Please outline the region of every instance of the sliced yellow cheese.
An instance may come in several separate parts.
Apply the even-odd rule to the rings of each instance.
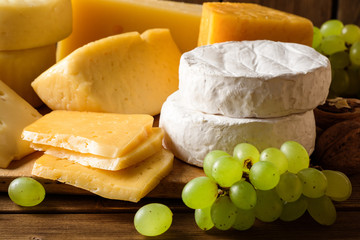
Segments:
[[[178,89],[178,68],[181,55],[168,29],[152,29],[140,34],[136,32],[126,33],[108,37],[88,44],[78,49],[40,75],[32,84],[35,91],[46,104],[52,109],[62,109],[80,111],[107,112],[131,114],[135,113],[155,115],[160,113],[161,106],[168,96]]]
[[[131,31],[143,32],[148,29],[153,28],[169,28],[177,44],[182,52],[188,51],[196,47],[198,37],[202,6],[199,4],[194,4],[170,1],[144,0],[72,0],[73,10],[73,32],[69,37],[59,43],[57,51],[57,59],[60,60],[76,49],[90,42],[109,36]]]
[[[24,0],[6,0],[0,2],[0,50],[15,50],[33,48],[53,44],[67,37],[72,32],[72,11],[71,0],[38,0],[34,1]]]
[[[102,113],[88,112],[66,111],[59,110],[53,111],[39,119],[25,128],[22,133],[23,139],[38,144],[48,145],[83,153],[88,153],[105,157],[115,158],[123,156],[135,148],[140,143],[149,136],[152,130],[153,116],[142,114],[122,114]]]
[[[12,160],[20,159],[34,151],[34,150],[30,148],[29,143],[21,139],[21,134],[24,127],[41,117],[41,114],[11,89],[4,82],[0,81],[0,168],[6,168]]]
[[[42,102],[35,92],[31,86],[31,82],[43,72],[55,63],[56,44],[52,44],[47,46],[23,50],[4,51],[0,51],[0,79],[4,82],[23,98],[33,106],[36,107],[40,106]]]
[[[305,18],[270,8],[255,4],[247,3],[215,2],[203,3],[203,9],[198,44],[199,46],[222,42],[231,41],[254,40],[268,40],[299,43],[305,45],[312,46],[313,30],[313,26],[311,21]]]
[[[161,179],[170,173],[172,169],[174,156],[170,151],[162,150],[143,161],[135,165],[125,169],[117,171],[109,171],[87,167],[67,160],[54,157],[46,154],[39,158],[35,163],[32,172],[33,175],[48,179],[55,180],[87,190],[105,198],[137,202],[157,186]]]
[[[91,154],[86,154],[72,151],[56,147],[49,146],[40,144],[31,144],[31,147],[39,151],[45,151],[45,154],[53,156],[60,158],[67,159],[85,166],[107,170],[111,170],[113,171],[122,169],[138,163],[144,160],[162,149],[162,141],[164,134],[163,130],[160,128],[154,128],[152,132],[149,137],[132,150],[123,156],[118,158],[109,158],[98,156]]]

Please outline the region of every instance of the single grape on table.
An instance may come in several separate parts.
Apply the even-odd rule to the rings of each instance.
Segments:
[[[40,183],[34,179],[29,177],[21,177],[14,179],[10,184],[8,188],[8,194],[11,200],[15,203],[20,206],[29,207],[35,206],[39,204],[44,200],[45,196],[45,190],[41,183]]]

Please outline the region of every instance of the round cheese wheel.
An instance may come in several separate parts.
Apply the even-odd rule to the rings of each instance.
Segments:
[[[67,37],[72,32],[72,9],[71,0],[38,0],[34,1],[24,0],[12,0],[10,1],[0,1],[0,50],[17,50],[38,47],[53,44]]]
[[[184,161],[197,166],[202,166],[203,160],[206,154],[212,150],[223,150],[232,155],[233,149],[238,143],[247,142],[253,144],[261,151],[268,147],[280,147],[282,143],[288,140],[293,140],[302,144],[307,150],[310,155],[314,151],[316,128],[314,115],[312,110],[299,114],[293,114],[285,117],[264,119],[250,118],[232,118],[220,115],[207,114],[199,111],[187,108],[179,94],[179,90],[169,97],[163,105],[160,116],[159,126],[165,130],[164,143],[164,147],[172,151],[176,157]]]
[[[265,40],[256,41],[226,42],[198,47],[182,55],[179,68],[179,87],[182,97],[191,108],[208,113],[240,118],[249,117],[265,118],[285,116],[294,113],[299,113],[310,110],[325,102],[329,90],[331,79],[331,72],[329,60],[312,48],[301,44],[277,42]]]

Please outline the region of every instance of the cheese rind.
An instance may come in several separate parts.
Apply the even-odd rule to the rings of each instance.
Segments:
[[[198,111],[190,109],[185,105],[177,92],[170,96],[164,104],[161,112],[159,126],[164,129],[165,133],[163,145],[174,153],[175,156],[184,161],[197,166],[202,166],[205,155],[212,150],[223,150],[231,154],[237,143],[247,142],[253,144],[261,151],[268,147],[275,147],[279,148],[283,142],[290,140],[296,141],[303,145],[307,150],[309,154],[313,152],[315,144],[316,126],[313,111],[308,111],[301,114],[295,114],[284,117],[267,119],[247,118],[232,118],[224,116],[208,114]]]
[[[0,24],[1,28],[0,35],[0,50],[16,50],[34,48],[54,44],[68,36],[72,30],[72,11],[71,0],[40,0],[34,1],[13,0],[9,1],[0,1]]]
[[[76,49],[90,42],[113,35],[133,31],[142,32],[152,28],[169,28],[176,43],[182,52],[188,51],[196,47],[197,43],[202,9],[203,5],[171,1],[143,0],[72,0],[73,10],[73,31],[69,37],[59,42],[57,50],[57,58],[59,61]]]
[[[144,160],[162,149],[162,141],[164,133],[162,129],[158,128],[154,128],[152,132],[149,137],[132,150],[123,156],[118,158],[111,158],[103,157],[91,154],[80,153],[56,147],[49,146],[40,144],[31,143],[31,147],[39,151],[44,151],[48,155],[54,156],[60,158],[67,159],[85,166],[89,166],[95,168],[114,171],[122,169],[138,163]]]
[[[33,152],[34,150],[30,148],[29,143],[21,139],[21,133],[24,127],[41,117],[41,114],[11,89],[4,82],[0,81],[0,168],[6,168],[12,160],[17,160]]]
[[[45,154],[36,161],[32,170],[32,174],[36,176],[61,182],[80,188],[84,189],[101,196],[105,198],[137,202],[155,188],[162,179],[171,172],[173,164],[174,157],[172,153],[163,149],[162,150],[145,160],[135,165],[125,169],[117,171],[109,171],[87,167],[67,160],[58,158]]]
[[[141,34],[134,32],[121,34],[105,38],[88,44],[78,49],[40,75],[32,84],[35,91],[46,104],[53,110],[58,109],[78,111],[109,112],[131,114],[135,113],[155,115],[159,114],[161,106],[168,96],[178,88],[178,68],[181,55],[168,29],[151,29]]]
[[[152,130],[153,116],[142,114],[118,114],[106,113],[84,112],[57,110],[59,111],[53,111],[39,119],[25,128],[22,133],[22,138],[33,143],[53,146],[83,153],[89,153],[105,157],[115,158],[120,157],[134,149],[140,143],[149,136]]]
[[[324,103],[327,97],[331,81],[331,72],[329,60],[312,48],[300,44],[276,42],[265,40],[228,42],[199,47],[182,55],[179,68],[179,89],[183,99],[187,104],[191,108],[208,113],[240,118],[247,117],[267,118],[284,116],[294,113],[299,113],[311,110]]]
[[[246,3],[216,2],[203,3],[203,8],[199,35],[198,46],[206,45],[221,42],[232,41],[255,40],[268,40],[299,43],[312,47],[313,29],[313,25],[310,20],[299,16],[256,4]]]

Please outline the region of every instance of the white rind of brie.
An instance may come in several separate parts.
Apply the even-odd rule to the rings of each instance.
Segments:
[[[204,157],[210,150],[223,150],[231,154],[237,143],[247,142],[253,144],[261,151],[268,147],[275,147],[279,148],[283,142],[290,140],[297,141],[305,147],[309,154],[313,152],[315,144],[316,128],[314,115],[312,110],[299,114],[293,114],[285,117],[264,119],[250,118],[232,118],[224,116],[208,114],[187,108],[184,104],[177,91],[169,97],[163,105],[160,116],[159,125],[165,132],[163,143],[164,147],[172,151],[176,157],[190,164],[202,167]]]
[[[329,60],[312,48],[301,44],[277,42],[265,40],[256,41],[226,42],[199,47],[182,55],[179,68],[179,87],[183,100],[190,108],[211,114],[219,114],[237,118],[252,117],[261,118],[280,117],[295,113],[300,113],[311,110],[324,103],[327,97],[331,80],[331,70]]]

